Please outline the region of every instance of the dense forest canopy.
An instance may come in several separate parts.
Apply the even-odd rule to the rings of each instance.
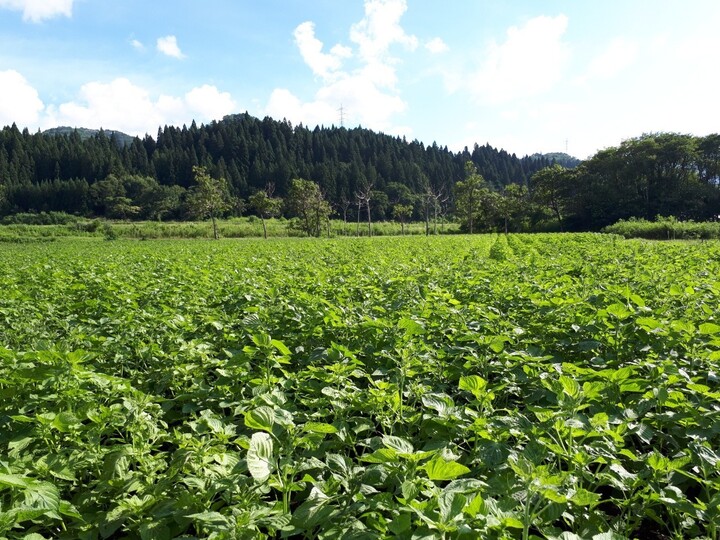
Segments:
[[[367,216],[368,220],[394,219],[401,221],[454,213],[467,230],[597,230],[620,219],[674,215],[682,219],[709,220],[720,215],[720,134],[701,137],[671,133],[647,134],[601,151],[583,163],[563,153],[519,157],[486,144],[454,153],[443,147],[378,133],[362,128],[292,126],[289,122],[254,118],[245,112],[207,125],[160,128],[156,137],[129,138],[118,132],[62,129],[32,134],[13,125],[0,131],[0,214],[5,215],[26,212],[60,211],[78,215],[128,219],[192,219],[192,192],[198,185],[193,171],[199,167],[211,177],[226,179],[229,198],[237,202],[226,206],[225,214],[255,213],[262,216],[257,203],[242,204],[259,191],[270,191],[279,201],[289,196],[294,178],[315,182],[335,215],[347,220]],[[470,206],[462,197],[470,176],[478,191]],[[292,204],[286,204],[273,215],[292,215]]]
[[[277,197],[286,197],[293,178],[309,179],[318,184],[327,199],[338,209],[345,201],[354,201],[356,192],[370,185],[375,192],[385,194],[389,204],[407,189],[412,195],[431,189],[451,195],[454,184],[462,178],[465,162],[471,160],[489,183],[497,188],[511,183],[526,184],[532,173],[552,163],[541,156],[521,158],[487,145],[456,153],[436,144],[428,145],[359,128],[309,128],[267,118],[260,120],[246,113],[227,117],[211,124],[160,128],[156,137],[135,138],[124,144],[117,133],[101,131],[91,137],[87,132],[68,130],[32,134],[13,125],[0,131],[0,179],[8,188],[4,213],[52,210],[83,214],[116,217],[108,206],[108,196],[133,199],[133,192],[143,191],[145,199],[158,197],[159,193],[177,187],[186,189],[194,185],[193,166],[203,166],[213,177],[226,177],[233,195],[245,199],[272,183]]]

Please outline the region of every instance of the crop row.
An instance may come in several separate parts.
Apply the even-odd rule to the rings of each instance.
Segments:
[[[245,538],[272,537],[337,538],[570,538],[717,537],[720,518],[720,394],[717,389],[720,352],[720,248],[717,244],[645,243],[592,234],[423,238],[193,242],[73,242],[1,247],[0,266],[0,538]]]

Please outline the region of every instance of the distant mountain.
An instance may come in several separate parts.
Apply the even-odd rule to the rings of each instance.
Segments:
[[[88,139],[97,135],[102,131],[108,138],[114,137],[120,146],[130,145],[135,137],[116,130],[103,130],[83,128],[76,128],[65,126],[46,129],[43,133],[52,136],[58,136],[69,135],[73,132],[77,132],[82,140]]]
[[[562,152],[552,152],[543,154],[540,153],[536,153],[530,156],[531,159],[545,159],[551,162],[554,162],[566,168],[575,168],[580,164],[582,160]]]

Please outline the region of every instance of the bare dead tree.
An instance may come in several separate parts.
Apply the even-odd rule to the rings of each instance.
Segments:
[[[428,185],[427,192],[428,199],[433,211],[433,234],[437,234],[437,230],[438,214],[444,205],[449,200],[449,196],[441,185],[435,189],[432,185]]]
[[[368,226],[368,236],[372,236],[371,207],[373,182],[367,182],[360,190],[355,193],[356,198],[358,202],[358,236],[359,234],[359,217],[361,204],[365,206],[367,214]]]
[[[343,194],[339,203],[339,207],[342,211],[343,217],[343,234],[347,234],[347,216],[349,209],[353,202]]]

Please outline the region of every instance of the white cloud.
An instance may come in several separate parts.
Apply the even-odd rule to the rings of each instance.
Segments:
[[[263,113],[276,118],[285,118],[308,125],[336,125],[340,123],[339,107],[343,107],[344,123],[363,126],[388,133],[409,135],[410,130],[406,127],[396,125],[391,118],[407,109],[407,105],[398,92],[397,66],[400,60],[391,54],[391,46],[399,45],[411,51],[417,48],[418,42],[417,38],[405,32],[399,21],[407,9],[406,0],[366,0],[364,18],[349,28],[350,41],[355,45],[355,50],[342,45],[334,45],[327,54],[323,52],[324,45],[315,35],[315,25],[311,22],[302,23],[294,31],[295,41],[305,62],[315,75],[322,78],[322,84],[310,101],[303,101],[287,89],[279,88],[274,90]]]
[[[174,58],[181,59],[185,57],[185,56],[181,51],[177,43],[177,38],[173,34],[168,36],[162,37],[157,39],[157,50],[162,53],[166,55]]]
[[[340,125],[340,114],[339,107],[343,106],[344,123],[355,125],[359,124],[380,131],[393,133],[408,132],[406,128],[400,129],[391,122],[391,116],[406,110],[406,103],[398,96],[383,92],[368,79],[357,77],[347,77],[334,83],[323,86],[315,95],[315,99],[309,102],[303,102],[287,89],[278,89],[274,90],[266,107],[265,114],[275,118],[287,118],[297,122],[301,121],[307,125]]]
[[[468,89],[482,102],[494,104],[512,101],[544,93],[552,88],[561,78],[569,58],[569,51],[562,39],[569,21],[565,15],[554,17],[541,16],[530,20],[521,27],[512,27],[508,29],[506,39],[502,44],[493,42],[485,53],[481,69],[468,79],[469,84]]]
[[[330,77],[333,73],[341,68],[343,59],[350,57],[352,53],[350,49],[341,45],[336,45],[331,49],[329,54],[322,52],[323,43],[315,37],[314,30],[314,23],[309,21],[301,24],[295,29],[294,34],[295,42],[299,49],[305,63],[310,67],[314,74],[326,79]]]
[[[136,39],[132,39],[130,42],[131,46],[135,49],[139,51],[144,51],[145,47],[143,43]]]
[[[405,0],[365,0],[365,17],[359,22],[353,25],[350,30],[350,39],[358,45],[361,58],[368,62],[375,62],[385,58],[391,45],[398,43],[403,45],[410,50],[414,50],[419,42],[414,35],[408,35],[400,25],[400,19],[407,9],[407,4]]]
[[[23,20],[37,23],[50,18],[60,15],[68,17],[72,16],[73,0],[0,0],[0,8],[23,12]]]
[[[32,126],[37,125],[40,115],[44,108],[43,102],[39,98],[38,93],[21,74],[13,70],[0,71],[0,127],[10,125],[14,122],[20,127]]]
[[[91,82],[82,86],[77,100],[48,107],[42,122],[44,128],[62,125],[77,127],[116,129],[129,134],[142,136],[147,133],[154,133],[159,126],[188,124],[195,120],[200,123],[218,119],[236,110],[236,104],[228,93],[219,91],[215,86],[205,85],[194,88],[181,97],[165,95],[153,99],[147,90],[134,84],[126,78],[118,78],[109,83]]]
[[[425,44],[425,48],[432,53],[435,54],[446,52],[449,50],[449,47],[441,38],[437,37],[429,41]]]
[[[237,105],[228,92],[221,92],[214,86],[206,84],[195,88],[186,93],[184,101],[189,111],[195,114],[197,118],[202,120],[215,119],[219,119],[235,110]]]
[[[608,79],[617,75],[635,62],[638,56],[638,45],[623,38],[615,38],[607,47],[604,51],[593,59],[589,64],[585,73],[579,78],[579,82],[586,82],[593,79]]]

